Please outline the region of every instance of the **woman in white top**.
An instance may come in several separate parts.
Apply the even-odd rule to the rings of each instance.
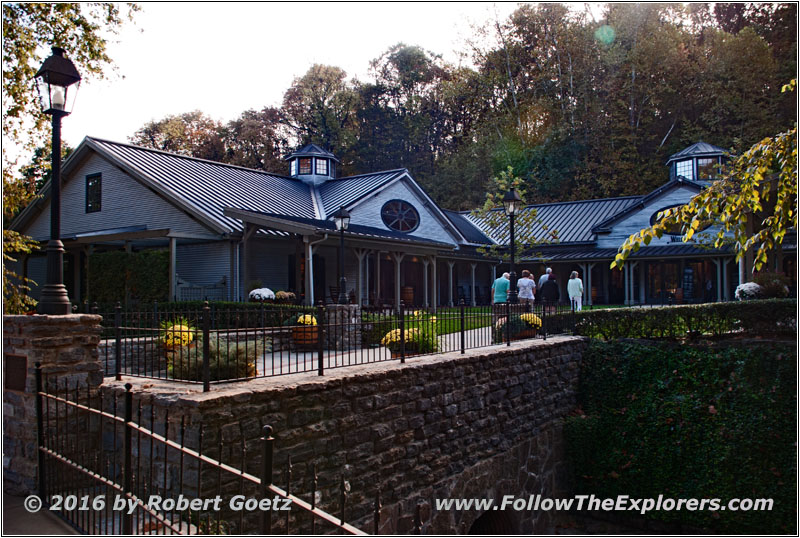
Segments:
[[[522,270],[522,278],[518,280],[517,284],[518,292],[518,296],[520,304],[533,304],[534,298],[534,291],[536,287],[536,284],[534,280],[530,278],[532,274],[527,270]]]
[[[582,307],[582,303],[583,285],[581,280],[578,276],[578,271],[573,271],[567,284],[567,290],[571,303],[571,305],[574,311],[581,311]]]

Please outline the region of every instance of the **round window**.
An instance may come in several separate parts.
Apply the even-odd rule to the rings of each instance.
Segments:
[[[410,232],[416,229],[419,224],[419,215],[416,209],[410,204],[401,200],[391,200],[383,205],[381,212],[382,219],[385,225],[390,229],[401,232]]]

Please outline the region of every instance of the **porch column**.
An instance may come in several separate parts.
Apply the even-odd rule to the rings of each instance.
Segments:
[[[429,307],[429,303],[428,284],[429,286],[428,277],[428,267],[431,261],[426,257],[422,257],[423,271],[423,303],[425,307]]]
[[[477,263],[470,263],[471,271],[471,306],[476,306],[476,283],[475,274]]]
[[[228,301],[236,301],[236,258],[236,243],[232,240],[229,245],[229,290]],[[299,265],[299,258],[298,263]]]
[[[432,283],[433,288],[432,301],[432,307],[434,312],[436,312],[438,304],[438,291],[437,268],[437,260],[435,256],[431,256],[433,282]]]
[[[629,282],[630,264],[626,263],[623,267],[623,276],[624,298],[624,304],[629,306]]]
[[[629,296],[630,306],[635,304],[634,294],[635,284],[635,270],[639,262],[632,262],[629,273],[629,283],[630,289]]]
[[[746,267],[745,257],[743,257],[738,261],[739,275],[739,284],[747,282]]]
[[[723,297],[725,301],[731,301],[730,292],[730,286],[728,282],[728,276],[727,265],[730,261],[730,259],[722,259],[722,272],[723,278],[722,276],[723,286]]]
[[[353,249],[358,261],[358,267],[356,287],[356,303],[360,308],[363,304],[363,298],[364,266],[365,259],[369,252],[367,249]]]
[[[306,290],[304,303],[309,306],[313,305],[315,301],[314,293],[313,264],[313,247],[311,244],[309,236],[303,236],[303,240],[305,249],[305,257],[306,261],[305,268],[305,290]]]
[[[169,294],[170,300],[175,301],[177,300],[176,293],[177,292],[176,285],[176,264],[177,238],[173,237],[169,237]]]
[[[723,287],[722,284],[722,258],[714,258],[713,261],[716,267],[716,301],[721,302],[722,300]]]
[[[596,263],[587,263],[586,279],[587,281],[585,288],[585,292],[586,298],[585,304],[592,306],[592,271]]]
[[[392,256],[395,262],[395,307],[399,310],[401,299],[401,263],[406,254],[392,251]]]
[[[449,270],[449,274],[448,283],[449,281],[448,298],[449,306],[454,306],[453,295],[453,269],[456,262],[448,260],[447,262]]]
[[[375,286],[374,295],[375,305],[377,306],[381,304],[380,292],[381,286],[381,252],[377,250],[374,251],[375,261]]]
[[[645,275],[646,276],[645,272],[646,266],[645,262],[642,262],[640,266],[640,271],[639,294],[639,300],[640,304],[645,304],[646,302]]]
[[[244,227],[242,245],[242,262],[241,260],[242,267],[241,269],[243,282],[241,287],[243,295],[244,296],[249,293],[248,287],[250,282],[249,267],[249,248],[248,244],[253,229],[249,223],[245,222]]]

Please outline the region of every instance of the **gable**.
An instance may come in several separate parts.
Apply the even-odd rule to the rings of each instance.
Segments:
[[[663,190],[659,195],[645,197],[640,205],[628,209],[627,214],[611,223],[607,228],[608,232],[598,234],[596,246],[600,248],[617,248],[631,235],[650,226],[650,219],[657,212],[666,208],[687,203],[691,198],[697,194],[697,188],[684,184],[679,184],[673,188]],[[672,236],[664,235],[661,239],[655,238],[651,241],[650,246],[664,246],[672,243]]]
[[[88,151],[86,157],[63,176],[61,194],[61,235],[66,236],[94,231],[144,226],[151,230],[168,228],[175,234],[184,234],[196,236],[217,237],[216,233],[96,152]],[[50,232],[50,198],[39,201],[38,214],[32,217],[20,231],[38,240],[48,239]],[[101,174],[101,211],[86,213],[86,176]]]
[[[395,200],[400,200],[409,203],[417,212],[419,216],[419,222],[417,227],[409,233],[417,237],[450,244],[457,243],[462,239],[446,228],[438,214],[438,208],[432,211],[431,202],[409,185],[410,179],[404,177],[364,198],[354,206],[349,208],[352,224],[368,226],[385,230],[390,230],[381,217],[381,211],[386,203]]]

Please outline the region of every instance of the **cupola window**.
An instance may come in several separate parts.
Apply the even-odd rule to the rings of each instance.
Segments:
[[[688,160],[680,161],[676,163],[676,176],[681,176],[687,179],[692,180],[694,179],[693,174],[693,159]]]
[[[316,158],[316,175],[328,175],[328,162],[326,159]]]
[[[419,215],[416,209],[410,203],[400,200],[391,200],[383,205],[381,212],[381,216],[384,224],[391,230],[407,233],[416,229],[419,224]]]
[[[299,158],[299,175],[307,175],[312,173],[312,158]]]
[[[705,179],[715,177],[717,169],[716,165],[717,163],[717,158],[701,158],[697,160],[698,174],[698,179]]]

